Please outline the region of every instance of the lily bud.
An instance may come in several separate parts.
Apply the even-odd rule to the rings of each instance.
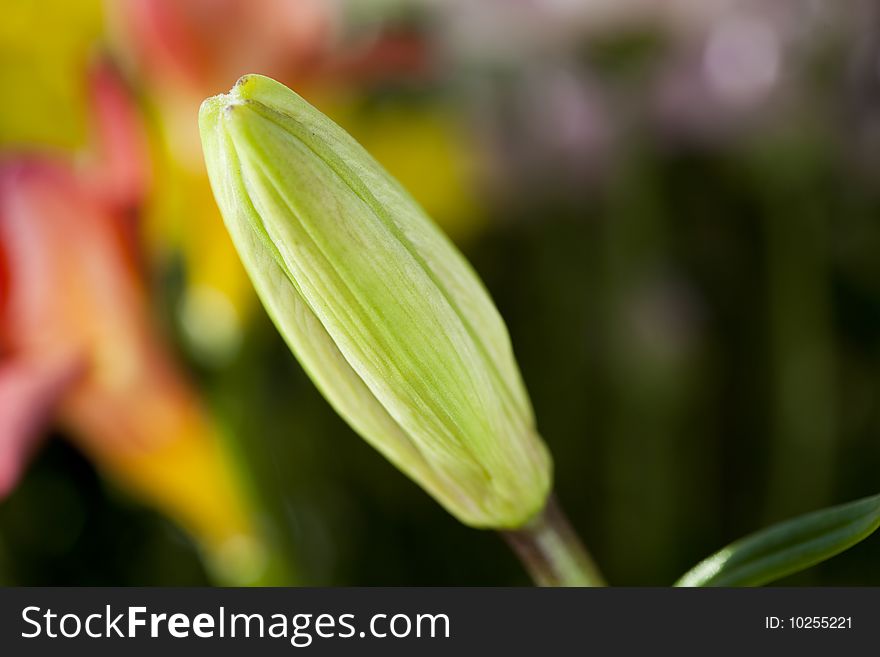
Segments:
[[[551,458],[535,427],[530,403],[513,356],[506,328],[480,280],[459,252],[404,189],[344,131],[290,89],[264,76],[250,75],[241,79],[230,93],[205,100],[200,111],[200,127],[209,176],[229,233],[265,307],[294,354],[333,407],[357,432],[466,525],[509,529],[521,526],[543,509],[551,484]]]

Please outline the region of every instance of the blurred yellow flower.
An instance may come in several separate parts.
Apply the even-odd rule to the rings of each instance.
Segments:
[[[15,90],[14,98],[6,99],[0,112],[0,145],[16,144],[41,145],[70,148],[82,145],[86,141],[88,106],[81,79],[102,31],[102,4],[100,0],[42,0],[38,2],[22,2],[18,0],[0,0],[0,8],[3,18],[0,22],[0,89]]]

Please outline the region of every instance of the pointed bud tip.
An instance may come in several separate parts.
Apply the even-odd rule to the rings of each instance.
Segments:
[[[271,79],[258,74],[245,74],[238,79],[229,94],[243,99],[247,98],[253,89],[254,86],[261,80],[271,81]]]
[[[263,75],[255,74],[246,74],[238,79],[229,92],[220,94],[207,98],[202,102],[199,113],[200,122],[204,122],[209,116],[218,117],[221,108],[228,114],[238,107],[253,103],[262,103],[262,96],[268,90],[281,87],[280,83]]]
[[[294,133],[298,132],[296,126],[305,126],[328,121],[325,117],[294,91],[268,77],[257,74],[248,74],[239,78],[229,92],[210,97],[203,101],[199,110],[198,123],[204,140],[206,135],[218,129],[235,131],[235,125],[251,119],[255,115],[264,117],[271,115],[284,118],[290,131]],[[253,112],[239,111],[246,108]]]

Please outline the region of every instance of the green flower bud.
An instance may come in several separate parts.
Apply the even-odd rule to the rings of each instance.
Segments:
[[[294,354],[334,409],[363,437],[460,520],[475,527],[518,528],[543,509],[551,484],[551,458],[535,429],[532,411],[500,316],[472,268],[408,193],[348,134],[288,88],[264,76],[242,77],[230,93],[205,100],[200,111],[200,128],[210,180],[227,227],[260,298]]]

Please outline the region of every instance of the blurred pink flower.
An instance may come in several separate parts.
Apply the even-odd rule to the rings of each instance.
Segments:
[[[427,74],[430,68],[425,41],[420,35],[405,29],[357,30],[341,39],[343,18],[339,3],[325,0],[123,0],[110,6],[111,23],[119,48],[153,89],[197,96],[199,100],[225,90],[241,75],[256,72],[278,79],[289,85],[303,82],[344,80],[358,85],[384,75],[418,77]]]
[[[0,496],[11,491],[45,425],[56,421],[110,479],[183,524],[215,555],[231,543],[240,547],[242,538],[250,540],[251,530],[241,491],[217,430],[155,329],[134,240],[134,217],[146,191],[148,163],[136,111],[110,68],[99,67],[93,79],[98,142],[86,165],[78,169],[66,159],[44,155],[9,156],[0,166],[0,356]]]
[[[324,56],[332,43],[336,21],[334,3],[323,0],[185,0],[124,0],[114,7],[115,26],[124,37],[126,49],[133,53],[140,71],[154,87],[165,88],[169,86],[196,89],[199,96],[209,95],[230,85],[230,80],[256,70],[275,77],[287,77],[310,67]]]

